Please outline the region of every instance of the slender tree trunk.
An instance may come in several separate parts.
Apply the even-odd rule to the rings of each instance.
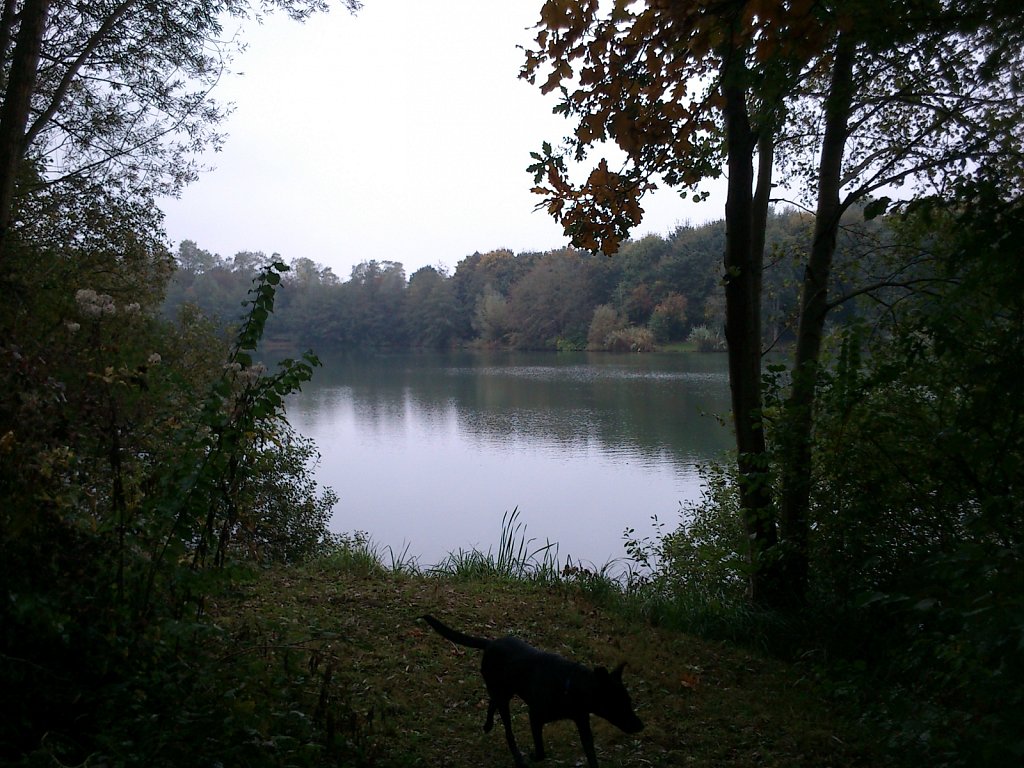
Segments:
[[[764,555],[776,545],[777,533],[769,480],[766,442],[762,424],[760,307],[764,235],[763,229],[767,214],[767,187],[758,183],[758,194],[754,194],[753,156],[757,143],[747,111],[742,65],[733,65],[741,68],[726,77],[724,87],[728,174],[728,195],[726,205],[725,291],[726,301],[726,337],[728,348],[731,398],[736,440],[741,509],[750,544],[752,600],[762,603],[775,602],[777,586],[770,560]],[[762,157],[758,165],[763,170],[766,159]],[[765,184],[770,184],[770,178],[760,180]]]
[[[841,217],[845,207],[840,200],[842,166],[852,99],[852,77],[855,48],[848,35],[842,35],[837,44],[830,87],[825,101],[825,127],[819,169],[819,187],[813,240],[804,276],[791,390],[785,405],[781,434],[782,448],[782,486],[780,518],[783,557],[782,576],[788,596],[796,603],[805,601],[808,582],[809,553],[808,549],[810,496],[812,472],[812,439],[815,398],[824,325],[828,310],[828,284]]]
[[[0,12],[0,62],[7,62],[12,42],[12,35],[18,15],[17,10],[17,0],[3,0],[3,6]],[[0,67],[0,91],[6,90],[6,80],[5,67]]]
[[[28,124],[32,95],[35,90],[43,36],[45,32],[50,0],[26,0],[20,14],[20,21],[15,41],[9,75],[3,95],[3,103],[0,109],[0,260],[2,260],[7,240],[7,233],[11,221],[16,179],[24,159],[26,130]]]

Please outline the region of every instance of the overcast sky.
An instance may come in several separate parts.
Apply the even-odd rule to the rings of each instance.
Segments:
[[[559,226],[543,212],[532,210],[539,198],[530,193],[529,156],[546,139],[557,145],[571,124],[550,112],[554,101],[517,77],[523,56],[517,47],[530,41],[542,0],[367,0],[355,17],[340,8],[298,24],[279,14],[242,30],[249,49],[231,67],[242,74],[226,76],[214,94],[236,107],[226,126],[228,137],[224,149],[207,160],[216,167],[187,188],[179,200],[165,200],[166,226],[175,247],[184,238],[226,258],[241,250],[278,252],[287,260],[305,256],[330,267],[345,280],[355,264],[371,259],[401,261],[409,275],[424,264],[453,267],[468,254],[505,247],[517,252],[557,248],[567,244]],[[702,205],[686,202],[664,189],[645,199],[646,216],[636,234],[666,234],[683,222],[699,223],[722,218],[724,196],[714,195]]]

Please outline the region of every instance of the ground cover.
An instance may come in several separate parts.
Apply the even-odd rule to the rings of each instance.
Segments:
[[[445,766],[513,765],[499,727],[485,735],[486,696],[479,672],[479,652],[451,645],[417,619],[427,611],[467,633],[489,636],[512,633],[535,645],[589,664],[613,665],[626,660],[625,681],[646,729],[632,737],[593,717],[601,766],[853,766],[882,764],[861,732],[836,713],[806,670],[733,645],[708,641],[624,618],[623,613],[605,608],[575,581],[474,578],[394,571],[364,563],[362,568],[328,557],[311,565],[267,571],[207,607],[222,632],[224,664],[238,666],[249,679],[231,689],[239,708],[251,711],[275,696],[297,700],[287,716],[308,719],[328,746],[311,746],[317,761],[386,766],[422,765]],[[546,727],[547,766],[585,765],[575,726],[566,721]],[[531,745],[525,707],[513,701],[516,734],[524,750]]]

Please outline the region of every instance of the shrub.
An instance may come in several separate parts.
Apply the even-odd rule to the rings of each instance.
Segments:
[[[724,351],[725,347],[725,341],[720,333],[709,328],[705,325],[698,325],[693,328],[688,336],[687,340],[696,347],[699,352],[715,352]]]
[[[657,586],[659,592],[672,595],[695,594],[742,598],[746,591],[745,534],[741,520],[736,486],[722,465],[710,464],[700,470],[705,482],[700,501],[680,506],[680,522],[677,528],[667,533],[662,533],[663,523],[659,525],[655,541],[627,539],[626,549],[629,556],[646,574],[644,578]]]
[[[612,306],[605,304],[597,307],[594,311],[592,320],[588,331],[587,340],[589,349],[601,350],[606,348],[605,343],[609,336],[625,326],[625,322]]]
[[[682,339],[686,328],[686,315],[688,303],[686,297],[676,293],[672,293],[656,306],[649,322],[649,326],[659,344]]]
[[[247,452],[245,460],[251,469],[239,489],[240,506],[244,509],[231,535],[231,549],[236,556],[264,564],[275,562],[290,563],[307,560],[320,554],[334,543],[328,527],[333,509],[338,500],[337,494],[329,488],[318,491],[312,472],[319,455],[312,440],[297,434],[288,424],[282,424],[271,434],[261,436]]]
[[[649,329],[632,326],[612,332],[605,340],[605,349],[614,352],[652,352],[655,346],[654,337]]]
[[[584,351],[589,346],[581,334],[568,334],[570,335],[560,336],[555,339],[554,346],[557,351],[562,352]]]

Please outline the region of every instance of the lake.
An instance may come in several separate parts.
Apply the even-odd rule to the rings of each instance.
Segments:
[[[717,418],[729,413],[727,370],[724,354],[648,354],[473,352],[445,353],[354,354],[325,357],[312,382],[287,402],[288,417],[295,429],[315,440],[323,457],[315,476],[340,496],[330,528],[337,532],[365,531],[379,548],[417,559],[424,568],[443,559],[447,553],[472,549],[497,551],[503,515],[518,507],[518,518],[535,547],[557,541],[559,562],[571,559],[599,567],[624,555],[623,532],[629,526],[641,536],[651,536],[653,515],[672,528],[679,519],[679,502],[698,499],[702,488],[697,465],[721,455],[731,444],[730,432]]]

